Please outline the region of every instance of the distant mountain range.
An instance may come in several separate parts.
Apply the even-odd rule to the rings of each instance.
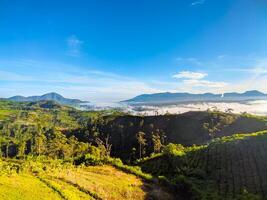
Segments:
[[[267,94],[265,94],[256,90],[251,90],[253,91],[247,91],[243,93],[235,93],[237,92],[220,94],[206,93],[202,94],[180,93],[172,93],[166,92],[166,93],[144,94],[140,95],[128,100],[122,101],[122,103],[133,104],[169,104],[173,103],[194,102],[215,101],[219,102],[230,101],[235,101],[256,100],[267,100]]]
[[[52,92],[53,93],[49,93],[39,96],[31,96],[27,97],[21,96],[14,96],[9,98],[5,98],[5,100],[7,100],[19,102],[29,102],[46,101],[54,101],[60,104],[65,105],[77,105],[81,103],[89,103],[86,101],[82,101],[78,99],[69,99],[64,97],[59,94]]]

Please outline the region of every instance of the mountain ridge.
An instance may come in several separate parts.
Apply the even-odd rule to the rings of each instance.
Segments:
[[[29,96],[27,97],[19,95],[13,96],[8,98],[4,98],[7,100],[19,102],[29,102],[46,101],[54,101],[60,104],[65,105],[74,105],[82,103],[88,103],[88,101],[83,101],[78,99],[74,99],[66,98],[59,94],[54,92],[50,92],[52,93],[48,93],[38,96],[39,95],[33,96]]]
[[[142,94],[135,97],[134,98],[123,101],[121,101],[121,103],[134,104],[153,104],[160,103],[158,104],[167,103],[178,103],[182,102],[199,101],[235,101],[254,100],[258,100],[266,99],[267,101],[267,94],[265,94],[257,90],[249,90],[251,91],[246,91],[242,93],[234,92],[221,94],[207,93],[198,94],[186,93],[172,93],[168,92],[162,93],[146,94]]]

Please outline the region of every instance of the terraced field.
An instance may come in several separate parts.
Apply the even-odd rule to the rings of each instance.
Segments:
[[[186,178],[186,180],[194,185],[200,193],[205,195],[210,192],[214,193],[218,195],[216,199],[239,199],[239,197],[246,194],[254,196],[247,199],[267,199],[267,131],[260,132],[249,134],[239,134],[218,139],[215,140],[206,145],[197,147],[192,147],[187,149],[180,155],[162,155],[143,162],[141,164],[143,171],[156,175],[166,176],[170,180],[175,180],[176,177],[182,176]],[[183,187],[181,191],[183,194]]]
[[[140,179],[133,175],[125,173],[110,166],[94,166],[90,167],[65,169],[63,169],[43,174],[32,174],[32,175],[25,173],[6,175],[0,175],[0,199],[11,200],[38,200],[49,200],[66,199],[70,200],[95,199],[106,199],[111,200],[130,199],[145,199],[149,198],[158,199],[172,199],[170,195],[157,186],[152,184],[145,183]]]
[[[204,170],[209,177],[213,180],[220,196],[227,198],[234,198],[239,194],[243,193],[245,190],[250,193],[259,195],[266,198],[267,192],[267,152],[266,154],[267,146],[267,132],[261,132],[259,134],[241,138],[227,137],[212,143],[206,148],[192,154],[190,164],[192,168],[198,168]]]

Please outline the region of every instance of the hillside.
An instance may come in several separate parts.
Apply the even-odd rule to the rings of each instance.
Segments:
[[[190,112],[188,113],[173,115],[147,116],[120,115],[118,116],[108,116],[94,123],[89,123],[86,128],[79,129],[69,134],[73,134],[83,142],[89,139],[94,140],[96,132],[103,141],[108,137],[109,141],[112,145],[112,149],[111,154],[116,157],[120,157],[124,160],[130,160],[138,158],[138,152],[139,146],[136,138],[137,132],[144,132],[146,141],[144,156],[150,155],[153,151],[153,136],[159,137],[163,145],[170,143],[175,143],[190,146],[194,144],[203,144],[214,138],[230,135],[237,133],[249,133],[257,131],[267,130],[266,117],[256,117],[248,115],[237,115],[229,113],[213,112]]]
[[[258,100],[262,100],[267,99],[267,94],[262,93],[256,90],[251,90],[253,91],[247,91],[243,93],[235,93],[237,92],[220,94],[206,93],[202,94],[180,93],[172,93],[166,92],[166,93],[144,94],[140,95],[128,100],[122,101],[122,103],[133,104],[143,104],[147,105],[152,104],[166,104],[175,103],[188,102],[215,101],[219,102],[232,101]]]
[[[73,153],[76,155],[85,151],[84,148],[90,144],[97,147],[100,139],[104,144],[107,139],[112,148],[109,150],[112,156],[121,158],[124,161],[130,162],[140,157],[137,136],[138,132],[143,132],[146,142],[144,146],[142,156],[149,156],[154,150],[154,146],[153,137],[157,137],[161,144],[163,146],[169,143],[175,143],[190,146],[194,144],[204,144],[214,138],[230,135],[237,133],[249,133],[267,129],[266,117],[257,117],[249,115],[237,115],[229,113],[211,112],[192,112],[176,115],[148,116],[134,116],[114,111],[91,112],[87,111],[81,111],[49,101],[37,102],[16,102],[0,101],[0,134],[2,154],[13,157],[18,155],[31,154],[41,141],[43,147],[38,149],[46,155],[56,154],[61,157],[68,157]],[[76,151],[70,152],[73,147],[72,143],[77,140]],[[54,153],[49,149],[54,148]]]
[[[262,117],[246,114],[240,115],[210,111],[204,112],[190,112],[178,115],[134,116],[112,110],[94,112],[82,111],[50,101],[26,102],[0,101],[0,198],[7,199],[38,199],[160,199],[229,199],[233,200],[258,199],[254,195],[263,196],[267,194],[265,180],[267,176],[266,172],[265,153],[267,145],[267,117]],[[31,188],[36,189],[31,193]]]
[[[246,193],[254,194],[265,198],[267,193],[267,173],[266,169],[267,163],[267,157],[266,153],[267,143],[267,131],[263,131],[247,135],[241,134],[220,138],[222,139],[217,139],[207,145],[197,147],[191,147],[184,149],[178,146],[174,147],[171,151],[166,151],[166,153],[139,163],[144,171],[159,176],[165,176],[179,185],[179,181],[186,179],[192,190],[181,191],[186,198],[194,199],[194,195],[211,195],[212,193],[214,199],[234,199],[243,194]],[[252,197],[247,199],[257,199],[256,196]]]
[[[0,183],[0,198],[7,200],[25,200],[34,199],[49,200],[54,199],[83,200],[95,199],[100,200],[104,199],[117,200],[122,200],[127,199],[131,200],[138,199],[173,199],[172,195],[156,184],[146,182],[134,175],[123,172],[111,166],[100,166],[76,167],[70,164],[63,164],[58,161],[42,162],[38,161],[32,162],[27,161],[21,162],[9,160],[7,161],[0,161]]]

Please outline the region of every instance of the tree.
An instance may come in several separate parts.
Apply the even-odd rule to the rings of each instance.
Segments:
[[[70,145],[68,145],[66,136],[59,131],[56,131],[52,133],[54,135],[52,140],[51,138],[47,143],[48,147],[47,150],[47,154],[52,157],[55,158],[65,158],[69,157],[72,153],[72,149]]]
[[[139,156],[140,160],[142,158],[142,154],[144,154],[144,148],[143,148],[146,144],[145,133],[140,131],[140,132],[137,133],[136,137],[139,144]]]
[[[45,153],[44,152],[46,151],[46,138],[42,131],[42,126],[39,124],[37,124],[37,129],[34,135],[34,151],[33,151],[36,155],[40,155]]]
[[[158,132],[154,134],[152,134],[153,149],[154,153],[160,153],[162,147],[161,138],[159,134],[159,132]]]
[[[110,157],[111,150],[112,144],[109,143],[109,136],[108,134],[104,141],[99,138],[96,138],[96,142],[98,146],[98,147],[100,150],[101,157]]]

